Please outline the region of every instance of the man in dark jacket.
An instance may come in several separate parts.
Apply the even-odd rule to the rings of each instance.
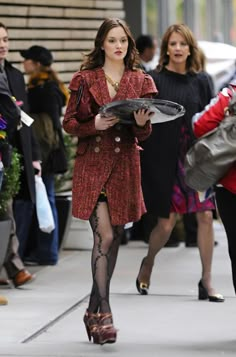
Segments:
[[[32,216],[35,199],[34,169],[41,171],[39,148],[33,137],[31,128],[22,122],[21,127],[16,130],[10,138],[11,145],[16,148],[21,155],[21,165],[22,169],[20,179],[20,190],[15,200],[15,204],[19,207],[15,212],[21,213],[13,217],[13,208],[12,203],[9,203],[9,216],[12,220],[12,231],[4,264],[8,277],[12,280],[15,287],[22,285],[32,280],[33,276],[26,270],[22,261],[18,253],[18,247],[19,245],[16,233],[16,226],[18,233],[28,236],[30,217]],[[11,94],[16,98],[17,102],[20,102],[24,111],[27,112],[28,109],[26,89],[23,74],[9,63],[6,59],[8,52],[9,41],[7,28],[4,24],[0,23],[0,78],[5,84]]]

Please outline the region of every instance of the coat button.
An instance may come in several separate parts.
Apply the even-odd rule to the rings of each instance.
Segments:
[[[120,148],[118,147],[117,147],[113,150],[117,153],[121,152],[120,151]]]
[[[100,152],[100,148],[99,147],[95,147],[94,150],[96,153]]]
[[[96,136],[96,139],[95,137],[96,142],[100,142],[101,140],[101,136]]]
[[[115,139],[116,142],[120,142],[121,140],[122,139],[118,136],[116,136]]]

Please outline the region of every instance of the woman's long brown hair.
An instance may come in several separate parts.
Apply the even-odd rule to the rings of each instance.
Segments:
[[[128,38],[128,50],[126,55],[124,59],[125,67],[128,69],[134,69],[138,65],[139,61],[138,56],[138,52],[136,48],[135,41],[131,33],[129,28],[125,22],[119,19],[115,18],[106,18],[103,22],[98,30],[95,40],[94,45],[94,49],[90,53],[85,56],[85,59],[81,66],[80,70],[89,69],[93,69],[104,66],[105,57],[104,50],[102,50],[103,45],[106,37],[109,31],[114,28],[118,27],[122,27],[126,34]]]

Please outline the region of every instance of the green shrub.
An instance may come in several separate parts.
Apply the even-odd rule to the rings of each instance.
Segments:
[[[0,193],[0,217],[4,217],[5,214],[7,209],[8,203],[8,201],[12,198],[18,193],[20,186],[19,177],[20,179],[20,155],[14,150],[13,150],[11,166],[10,167],[5,169],[4,172],[2,187]]]

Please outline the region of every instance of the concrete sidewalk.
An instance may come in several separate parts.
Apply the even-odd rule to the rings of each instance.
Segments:
[[[88,342],[82,318],[87,306],[91,285],[90,260],[90,251],[63,251],[58,265],[54,267],[45,267],[38,270],[36,280],[24,288],[12,289],[2,289],[1,293],[9,299],[9,305],[0,307],[1,332],[0,337],[0,356],[49,357],[113,356],[156,356],[160,357],[197,356],[236,356],[236,324],[235,319],[236,311],[235,296],[232,284],[230,266],[225,235],[221,226],[218,223],[215,227],[216,238],[220,244],[215,248],[213,268],[214,285],[226,298],[225,303],[211,303],[207,301],[197,301],[197,286],[201,271],[198,248],[187,248],[182,244],[177,248],[164,248],[157,257],[152,277],[150,292],[149,296],[141,296],[136,292],[135,282],[141,260],[148,248],[144,242],[132,241],[121,247],[117,264],[111,287],[111,302],[115,325],[119,330],[117,344],[100,346]]]

